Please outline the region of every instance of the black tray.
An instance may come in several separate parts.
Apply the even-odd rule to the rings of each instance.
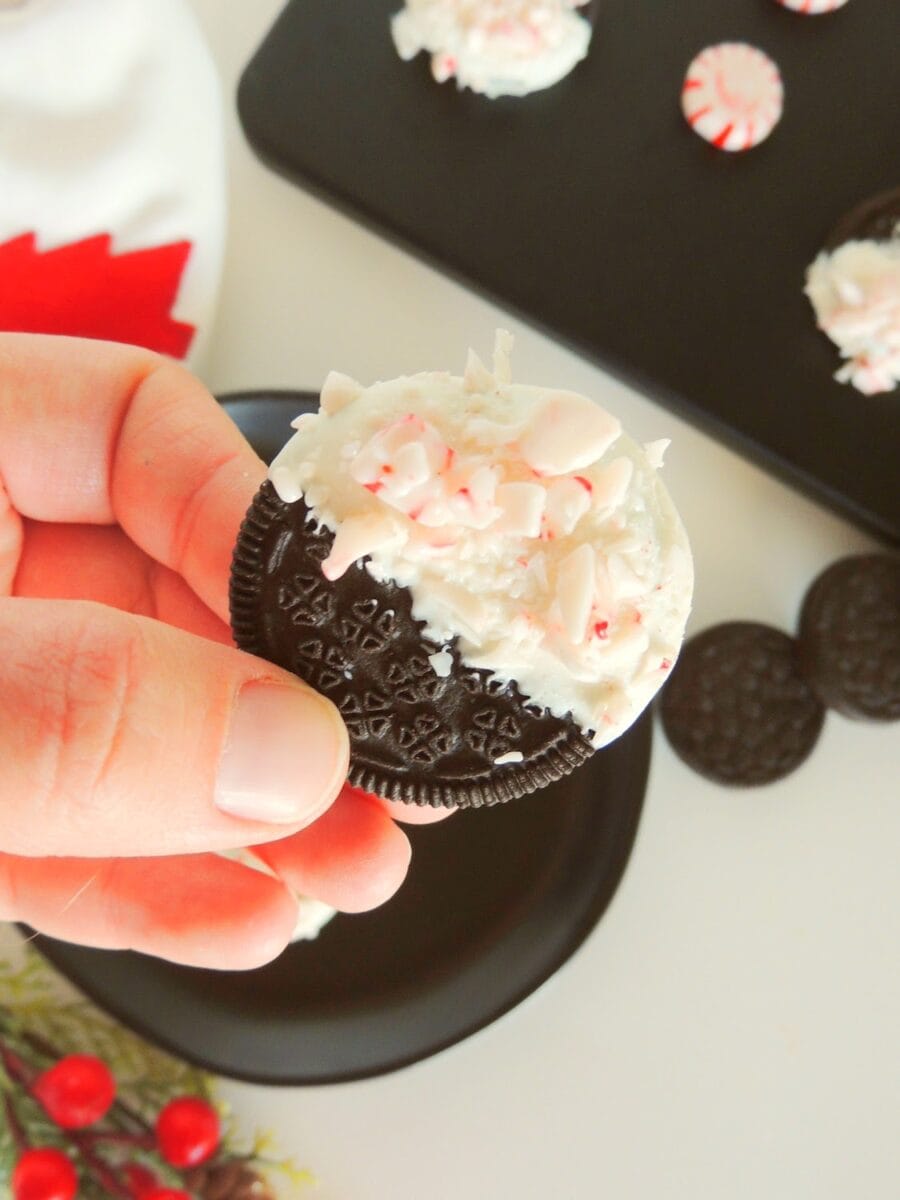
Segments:
[[[180,1056],[219,1073],[264,1084],[322,1084],[381,1074],[424,1058],[472,1034],[509,1010],[551,976],[579,947],[609,904],[630,856],[642,806],[650,757],[651,725],[649,716],[559,784],[513,803],[455,815],[438,826],[407,827],[414,849],[411,873],[398,895],[375,913],[335,918],[316,941],[291,946],[277,961],[257,971],[233,974],[189,969],[137,954],[92,950],[38,936],[36,946],[62,972],[123,1023]],[[289,420],[315,403],[313,398],[287,393],[261,393],[222,400],[263,457],[269,457],[290,435]]]
[[[491,101],[432,83],[424,57],[404,65],[394,51],[387,22],[402,0],[291,0],[243,75],[237,103],[250,143],[267,162],[615,372],[783,477],[889,540],[900,540],[900,497],[896,484],[900,392],[869,398],[830,378],[840,363],[835,348],[817,330],[802,288],[805,270],[832,224],[858,201],[900,183],[899,0],[854,0],[835,14],[804,18],[769,0],[603,0],[589,57],[561,85],[525,99]],[[736,157],[711,148],[688,129],[679,110],[680,87],[690,58],[709,42],[743,39],[765,48],[782,67],[786,89],[786,116],[767,143]]]

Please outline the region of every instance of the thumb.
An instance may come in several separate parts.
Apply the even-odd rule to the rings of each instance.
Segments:
[[[13,854],[120,857],[188,853],[244,846],[281,837],[310,823],[330,805],[344,781],[348,760],[348,738],[337,709],[294,677],[255,657],[150,620],[90,602],[0,599],[0,850]]]

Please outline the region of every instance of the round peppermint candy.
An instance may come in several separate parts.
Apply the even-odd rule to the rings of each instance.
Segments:
[[[749,150],[764,140],[779,121],[783,110],[783,85],[777,65],[760,50],[745,43],[722,43],[704,49],[689,66],[682,91],[682,107],[686,120],[699,135],[718,148],[729,151]]]
[[[777,0],[778,3],[789,10],[807,15],[818,15],[834,11],[844,6],[848,0]]]

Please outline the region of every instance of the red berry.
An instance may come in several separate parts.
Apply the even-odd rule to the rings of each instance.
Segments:
[[[142,1200],[193,1200],[190,1194],[182,1190],[162,1187],[158,1187],[152,1191],[143,1194]]]
[[[26,1149],[19,1158],[12,1173],[11,1185],[13,1200],[74,1200],[78,1187],[77,1174],[70,1159],[58,1149]]]
[[[148,1195],[159,1188],[157,1177],[148,1169],[140,1164],[128,1163],[122,1168],[121,1175],[128,1190],[135,1200],[145,1200]]]
[[[172,1165],[179,1168],[191,1167],[201,1164],[211,1157],[219,1144],[220,1130],[218,1114],[209,1103],[197,1097],[182,1097],[169,1102],[161,1111],[156,1122],[156,1138],[162,1156]]]
[[[116,1083],[108,1067],[100,1059],[87,1055],[71,1055],[62,1059],[39,1076],[31,1091],[53,1120],[64,1129],[81,1129],[93,1124],[105,1115],[115,1099]]]

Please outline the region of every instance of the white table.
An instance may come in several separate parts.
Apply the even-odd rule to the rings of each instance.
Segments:
[[[900,1189],[900,924],[898,727],[861,726],[831,715],[812,759],[790,778],[762,790],[730,791],[705,782],[679,762],[657,731],[645,810],[633,858],[612,907],[579,953],[529,1001],[472,1039],[410,1069],[364,1083],[292,1090],[225,1085],[242,1125],[266,1124],[319,1179],[318,1200],[570,1200],[886,1200]],[[757,619],[791,629],[806,585],[834,558],[872,545],[859,531],[783,486],[637,393],[273,175],[254,158],[238,127],[232,99],[240,71],[279,10],[278,0],[193,0],[222,73],[230,111],[231,225],[221,305],[204,372],[214,391],[276,386],[316,388],[332,366],[366,381],[429,368],[461,369],[469,344],[487,356],[498,323],[516,331],[516,378],[578,389],[611,408],[638,439],[673,438],[664,473],[693,540],[698,578],[692,630],[726,619]]]

